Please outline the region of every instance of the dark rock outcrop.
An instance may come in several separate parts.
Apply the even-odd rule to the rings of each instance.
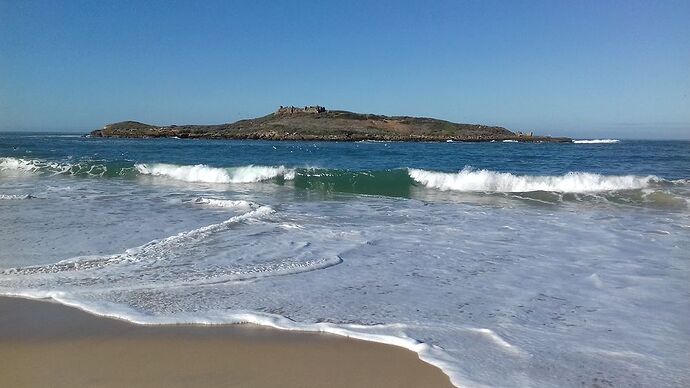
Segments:
[[[344,111],[296,111],[286,115],[280,111],[260,118],[241,120],[234,123],[215,125],[181,125],[155,126],[133,121],[125,121],[107,125],[90,133],[91,137],[151,138],[167,137],[219,139],[305,140],[348,141],[370,140],[393,141],[459,141],[472,142],[512,140],[531,142],[569,142],[571,139],[516,134],[502,127],[473,124],[459,124],[437,119],[402,116],[387,116],[355,113]]]

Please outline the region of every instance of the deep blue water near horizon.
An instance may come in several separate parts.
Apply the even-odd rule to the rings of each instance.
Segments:
[[[53,299],[91,312],[145,324],[250,322],[290,330],[321,331],[403,346],[446,372],[457,386],[678,386],[690,386],[690,141],[624,141],[589,144],[501,143],[321,142],[88,138],[77,135],[0,133],[0,295]]]

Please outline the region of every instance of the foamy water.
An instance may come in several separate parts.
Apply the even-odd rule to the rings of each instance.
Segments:
[[[227,152],[237,142],[193,143],[177,139],[174,152],[189,160],[184,143],[195,156],[204,148],[220,147],[214,156],[243,155],[224,164],[201,159],[191,163],[173,158],[163,163],[147,159],[136,147],[170,145],[167,141],[119,143],[95,140],[63,138],[73,149],[78,143],[90,158],[52,159],[45,156],[10,155],[0,159],[0,294],[51,299],[97,314],[144,324],[200,323],[254,323],[286,330],[321,331],[405,347],[446,372],[456,386],[687,386],[688,378],[690,245],[689,186],[681,167],[649,171],[618,158],[608,165],[629,166],[611,171],[568,165],[566,170],[540,169],[565,154],[585,149],[591,159],[601,146],[575,145],[482,145],[481,154],[506,152],[548,152],[529,170],[508,170],[509,163],[482,168],[462,168],[466,165],[482,166],[484,159],[460,160],[457,169],[439,168],[432,163],[404,168],[401,160],[437,160],[439,164],[473,151],[473,146],[371,143],[315,145],[308,143],[247,143],[243,152]],[[374,158],[392,148],[391,154],[410,152],[412,156],[364,169],[326,163],[341,156],[354,166],[359,157]],[[133,160],[118,160],[103,155],[115,146]],[[273,145],[286,148],[278,159],[269,157]],[[255,146],[262,159],[250,157]],[[301,153],[297,163],[286,155]]]
[[[26,194],[26,195],[6,194],[0,194],[0,200],[21,200],[34,198],[30,195]]]
[[[570,193],[580,193],[640,189],[648,187],[652,183],[660,179],[654,176],[641,177],[631,175],[619,176],[605,176],[598,174],[579,172],[571,172],[561,176],[519,176],[508,173],[503,173],[485,170],[475,170],[468,167],[457,173],[447,173],[413,169],[409,169],[410,176],[416,181],[428,187],[443,190],[469,191],[506,192],[519,192],[548,191]]]
[[[617,143],[621,140],[615,139],[592,139],[590,140],[585,139],[581,140],[573,140],[572,142],[576,144],[612,144]]]
[[[283,166],[274,167],[270,166],[245,166],[233,168],[216,168],[203,165],[183,166],[168,164],[136,164],[135,167],[138,172],[145,175],[163,176],[183,181],[190,182],[223,183],[246,183],[257,182],[275,178],[279,176],[289,180],[294,178],[294,170],[287,169]]]

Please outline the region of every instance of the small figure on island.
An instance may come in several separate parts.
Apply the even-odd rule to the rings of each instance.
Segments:
[[[326,108],[322,106],[317,105],[313,106],[304,106],[302,109],[301,107],[289,106],[289,107],[281,105],[275,114],[285,114],[304,113],[317,114],[326,112]]]

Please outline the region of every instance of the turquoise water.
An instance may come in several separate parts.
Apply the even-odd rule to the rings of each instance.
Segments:
[[[52,299],[96,313],[143,323],[213,323],[252,322],[290,330],[317,330],[404,346],[445,371],[458,386],[573,386],[592,385],[687,386],[690,380],[687,352],[690,347],[690,211],[690,142],[628,141],[567,144],[483,143],[351,143],[183,140],[175,139],[94,139],[71,135],[0,134],[0,294]]]
[[[214,167],[231,167],[249,165],[278,165],[360,171],[379,171],[403,168],[416,168],[447,172],[455,172],[467,166],[516,174],[559,175],[573,171],[584,171],[609,175],[656,175],[666,179],[681,179],[690,177],[690,141],[626,141],[610,144],[453,143],[360,142],[356,143],[245,141],[157,139],[93,139],[72,135],[40,135],[0,134],[0,155],[7,157],[24,157],[61,162],[111,163],[129,167],[134,163],[167,163],[183,165],[205,164]]]

